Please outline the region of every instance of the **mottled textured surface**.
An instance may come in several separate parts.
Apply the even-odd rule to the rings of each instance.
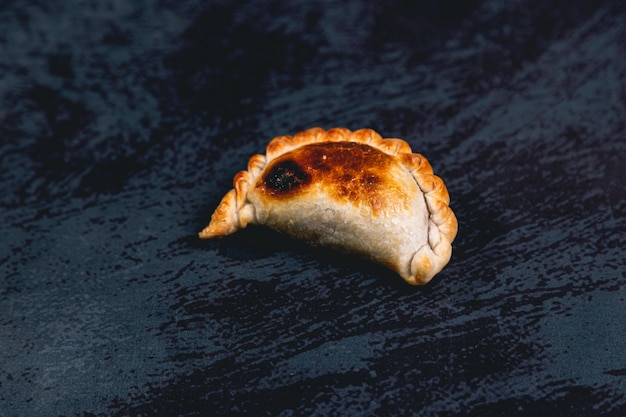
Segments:
[[[549,1],[333,2],[322,5],[304,1],[195,2],[183,1],[33,1],[3,1],[0,15],[0,416],[557,416],[626,416],[626,7],[624,1]],[[260,228],[250,228],[221,241],[201,242],[195,237],[251,153],[261,152],[271,137],[317,126],[371,127],[387,137],[402,137],[430,160],[436,173],[446,181],[460,226],[450,265],[426,288],[412,288],[388,271],[323,250],[313,250]]]

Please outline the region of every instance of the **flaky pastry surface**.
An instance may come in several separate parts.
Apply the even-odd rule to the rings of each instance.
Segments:
[[[431,166],[422,155],[413,153],[408,143],[400,139],[384,139],[370,128],[353,131],[343,128],[324,129],[313,128],[292,136],[278,136],[268,143],[265,155],[256,154],[250,158],[247,170],[238,172],[234,178],[234,188],[227,193],[213,214],[210,224],[198,234],[202,238],[223,237],[245,227],[250,223],[268,226],[314,245],[323,245],[358,254],[385,265],[396,272],[409,284],[421,285],[426,283],[448,263],[451,255],[451,244],[457,234],[457,220],[449,205],[448,191],[441,179],[433,174]]]

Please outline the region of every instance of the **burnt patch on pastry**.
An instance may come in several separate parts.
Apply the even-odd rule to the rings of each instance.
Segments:
[[[289,159],[281,161],[273,166],[267,173],[262,181],[266,189],[272,194],[288,194],[299,188],[306,186],[311,180],[311,175],[303,170],[301,166],[296,161]]]
[[[265,194],[269,194],[273,198],[292,198],[299,194],[304,193],[314,185],[335,200],[347,201],[356,206],[369,206],[374,214],[379,211],[394,205],[404,206],[407,202],[406,192],[390,173],[391,169],[398,168],[398,164],[393,157],[366,144],[351,142],[321,142],[303,146],[286,153],[270,163],[267,173],[257,184]]]

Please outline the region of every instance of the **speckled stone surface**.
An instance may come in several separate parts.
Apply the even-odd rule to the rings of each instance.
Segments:
[[[626,7],[623,1],[569,1],[317,2],[64,1],[4,1],[0,12],[0,416],[625,416],[626,412]],[[196,236],[251,154],[262,152],[270,138],[312,127],[373,128],[386,137],[402,137],[427,158],[447,184],[460,227],[449,266],[426,288],[410,287],[392,273],[358,260],[308,247],[261,228],[251,228],[220,241],[200,242]]]

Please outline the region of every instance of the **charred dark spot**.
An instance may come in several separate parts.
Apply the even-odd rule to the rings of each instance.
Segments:
[[[294,161],[289,159],[280,162],[273,167],[267,174],[263,182],[268,189],[273,193],[282,194],[287,193],[297,188],[299,188],[307,184],[311,181],[311,176],[307,173]]]

